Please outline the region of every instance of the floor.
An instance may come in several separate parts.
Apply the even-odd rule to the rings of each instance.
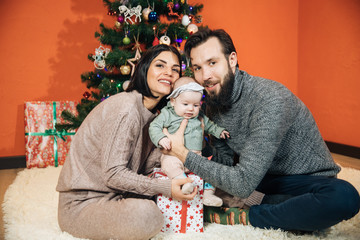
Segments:
[[[18,172],[23,170],[23,168],[19,168],[17,169],[10,169],[0,170],[0,203],[2,203],[4,198],[4,195],[8,187],[14,180],[15,179]],[[360,159],[354,158],[349,157],[333,153],[332,155],[337,163],[344,167],[348,167],[353,168],[360,170]],[[0,240],[4,240],[4,234],[3,217],[2,208],[0,208]]]

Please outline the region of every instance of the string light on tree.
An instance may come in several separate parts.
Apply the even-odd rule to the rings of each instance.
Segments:
[[[112,26],[107,26],[103,23],[100,24],[100,31],[95,31],[95,36],[100,41],[100,45],[109,47],[110,51],[101,46],[95,53],[89,55],[95,67],[92,71],[81,74],[82,81],[89,83],[87,84],[96,90],[83,96],[84,101],[78,106],[82,114],[81,119],[73,116],[66,119],[71,123],[71,129],[76,129],[90,110],[100,102],[101,98],[103,100],[110,96],[126,89],[129,82],[130,76],[134,74],[135,66],[141,56],[140,42],[142,48],[147,49],[153,45],[162,44],[173,45],[183,54],[180,48],[183,39],[187,39],[190,34],[196,31],[195,27],[191,23],[199,23],[202,18],[198,14],[203,7],[202,4],[193,4],[190,6],[186,0],[143,0],[139,1],[121,0],[102,0],[105,6],[105,14],[107,13],[113,20]],[[140,38],[134,42],[134,32],[140,32]],[[184,74],[190,72],[188,66]],[[155,26],[154,32],[150,30]],[[182,69],[186,66],[182,63]],[[63,127],[63,129],[69,129],[69,127]]]
[[[87,90],[86,92],[84,92],[83,96],[85,99],[89,99],[91,95]]]
[[[178,11],[180,9],[180,5],[177,1],[177,3],[174,4],[176,5],[173,5],[174,10]]]
[[[159,44],[160,42],[157,36],[156,30],[156,26],[154,24],[153,28],[154,34],[154,39],[152,43],[152,46],[155,46]]]

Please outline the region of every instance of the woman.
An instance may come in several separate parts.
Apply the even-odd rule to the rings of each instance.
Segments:
[[[165,45],[158,45],[147,50],[142,57],[139,62],[126,92],[117,94],[107,99],[92,110],[79,128],[72,142],[68,157],[61,172],[57,187],[59,195],[58,219],[60,228],[76,237],[95,239],[148,239],[157,234],[163,225],[163,216],[151,197],[160,193],[181,200],[188,200],[194,198],[195,192],[191,195],[182,195],[180,186],[192,180],[166,180],[152,179],[147,176],[159,162],[161,153],[155,149],[150,140],[148,132],[148,126],[155,116],[154,112],[163,106],[164,97],[171,92],[173,83],[181,76],[180,55],[174,47]]]

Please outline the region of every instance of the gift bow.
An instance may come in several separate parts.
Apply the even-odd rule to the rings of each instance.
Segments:
[[[69,133],[64,129],[61,131],[57,131],[54,129],[47,129],[46,131],[45,129],[45,134],[47,134],[47,136],[51,136],[52,135],[56,137],[60,138],[65,141],[66,141],[65,137],[63,136],[68,135],[72,135],[76,133]]]

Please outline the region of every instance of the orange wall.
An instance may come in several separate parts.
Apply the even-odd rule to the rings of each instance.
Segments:
[[[264,77],[278,81],[284,84],[295,93],[297,92],[297,67],[298,55],[297,57],[298,35],[297,31],[298,23],[298,1],[290,0],[228,0],[223,2],[216,0],[208,0],[204,1],[191,1],[194,2],[201,2],[205,5],[202,13],[204,20],[204,24],[212,28],[223,28],[232,36],[238,55],[239,67],[250,74]]]
[[[329,141],[360,147],[360,37],[360,0],[301,0],[299,4],[299,64],[298,93],[300,97],[311,110],[317,122],[321,132],[324,138]]]
[[[359,141],[352,136],[359,135],[356,122],[359,122],[359,100],[354,91],[359,88],[355,66],[359,61],[359,46],[355,39],[359,39],[359,29],[358,5],[356,0],[301,0],[229,0],[223,5],[217,0],[190,1],[190,3],[204,3],[204,8],[202,12],[204,23],[212,28],[223,28],[232,34],[238,53],[240,67],[251,74],[266,77],[283,83],[302,99],[310,108],[318,121],[322,132],[327,140],[351,145],[360,146]],[[91,62],[87,60],[88,53],[92,53],[99,44],[94,35],[100,23],[113,24],[114,19],[108,16],[101,0],[92,1],[80,0],[47,1],[33,0],[22,2],[6,0],[0,2],[1,35],[0,42],[0,69],[1,73],[0,108],[2,115],[0,119],[0,157],[24,155],[24,123],[23,102],[33,100],[79,100],[86,88],[81,82],[80,73],[94,69]],[[341,35],[340,42],[335,44],[339,48],[335,55],[329,53],[335,43],[335,36],[330,44],[322,44],[322,40],[328,35],[334,36]],[[324,68],[315,67],[309,60],[315,57],[324,61],[321,54],[326,54]],[[320,36],[316,46],[310,48],[312,35],[320,31]],[[336,21],[330,17],[335,13],[343,17],[342,21]],[[316,22],[316,28],[309,30],[314,18]],[[351,36],[343,29],[349,25],[353,26],[346,29],[352,32]],[[320,8],[329,1],[331,8]],[[340,13],[335,11],[335,7],[342,7]],[[317,77],[315,86],[312,73]],[[312,102],[313,95],[320,96]],[[345,131],[338,132],[340,125]],[[342,80],[345,73],[346,83]],[[320,18],[316,11],[321,11]],[[333,72],[328,74],[328,68]],[[331,107],[329,111],[322,111]]]
[[[98,29],[99,23],[108,19],[107,13],[101,0],[93,1],[80,0],[76,1],[68,0],[57,1],[53,0],[49,1],[37,0],[21,1],[1,0],[0,5],[0,51],[1,55],[0,62],[1,81],[0,94],[0,110],[2,114],[0,121],[0,156],[11,156],[24,155],[24,101],[37,100],[79,100],[86,89],[80,78],[81,73],[93,69],[90,61],[87,60],[87,55],[95,50],[99,43],[94,37],[94,32]]]

